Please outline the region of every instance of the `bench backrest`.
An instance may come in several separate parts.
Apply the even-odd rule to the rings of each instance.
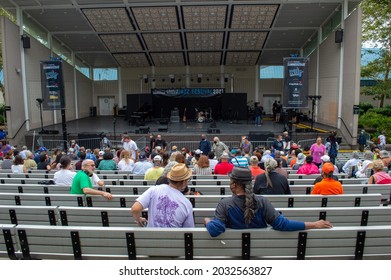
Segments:
[[[0,208],[0,224],[52,225],[73,226],[105,226],[116,227],[137,226],[133,218],[129,208],[80,207],[73,207],[61,206],[57,207],[51,206],[8,206],[2,205]],[[331,221],[334,226],[362,226],[385,225],[391,224],[391,207],[326,207],[328,208],[317,207],[313,208],[277,208],[284,216],[292,220],[298,220],[307,222],[322,219]],[[194,208],[193,212],[196,227],[203,227],[204,217],[214,217],[215,208]],[[143,210],[143,216],[148,218],[148,212]]]
[[[90,195],[56,194],[42,194],[12,193],[0,193],[0,205],[53,206],[77,206],[100,207],[130,207],[136,200],[139,195],[113,195],[113,199],[109,201],[102,196]],[[347,207],[370,206],[380,206],[382,194],[345,194],[343,195],[331,195],[327,196],[319,195],[265,195],[275,207]],[[218,203],[221,199],[231,195],[189,195],[188,198],[194,207],[199,208],[215,208]]]

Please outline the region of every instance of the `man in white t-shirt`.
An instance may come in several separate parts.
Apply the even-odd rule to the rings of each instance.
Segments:
[[[134,217],[139,226],[143,227],[147,226],[150,227],[179,228],[194,227],[193,208],[191,203],[181,192],[186,188],[188,180],[191,176],[192,172],[185,164],[179,163],[172,167],[171,171],[167,175],[170,184],[162,184],[150,188],[141,195],[132,206],[131,210]],[[148,208],[148,222],[145,218],[141,217],[141,213],[144,208]]]
[[[126,150],[130,151],[131,155],[131,157],[135,162],[138,158],[138,148],[136,142],[130,139],[131,138],[127,135],[125,135],[122,140],[123,142],[123,148]]]

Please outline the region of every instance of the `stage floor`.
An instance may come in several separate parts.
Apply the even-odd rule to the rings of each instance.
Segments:
[[[150,132],[155,134],[159,132],[166,133],[183,134],[206,133],[212,129],[219,129],[221,134],[232,134],[245,135],[250,131],[258,131],[272,133],[278,133],[283,132],[285,126],[281,123],[276,123],[271,120],[265,120],[261,126],[257,126],[251,121],[242,120],[234,121],[201,122],[203,123],[193,121],[183,122],[167,122],[167,120],[157,119],[153,119],[144,123],[146,124],[141,126],[135,125],[129,125],[128,121],[121,117],[114,118],[112,117],[101,116],[97,117],[90,117],[67,122],[67,131],[69,134],[90,133],[98,133],[103,132],[109,134],[109,135],[127,133],[133,134],[138,132],[136,131],[143,127],[149,128]],[[56,124],[43,127],[46,130],[57,130],[61,135],[62,131],[62,124]],[[35,129],[36,133],[42,129]],[[32,133],[33,131],[28,132]]]
[[[250,120],[229,121],[205,122],[200,123],[195,121],[181,122],[170,122],[166,119],[154,119],[146,122],[144,126],[129,125],[129,122],[122,117],[115,118],[108,116],[101,116],[97,117],[89,117],[77,120],[67,122],[67,128],[68,138],[77,138],[79,134],[97,134],[106,133],[110,139],[119,139],[120,135],[125,133],[132,135],[144,136],[150,133],[163,135],[167,138],[174,138],[178,136],[187,141],[194,140],[199,140],[201,134],[206,134],[210,140],[214,136],[221,136],[221,139],[240,139],[241,136],[253,134],[272,134],[275,136],[288,129],[281,123],[276,123],[270,118],[264,118],[262,126],[257,126]],[[292,140],[296,141],[301,139],[316,138],[318,135],[325,136],[328,131],[336,129],[319,124],[315,124],[313,128],[320,130],[318,131],[309,132],[305,130],[311,127],[311,123],[306,123],[294,124],[290,132]],[[45,125],[44,130],[55,130],[59,132],[55,135],[43,134],[44,138],[62,139],[62,123],[46,126]],[[40,128],[28,132],[25,136],[30,138],[34,135],[38,135]],[[147,132],[139,130],[146,127]]]

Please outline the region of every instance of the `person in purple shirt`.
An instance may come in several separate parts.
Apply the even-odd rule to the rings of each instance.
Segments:
[[[326,154],[326,146],[322,143],[322,139],[323,138],[319,137],[316,139],[316,143],[312,144],[310,148],[310,153],[313,158],[313,163],[317,165],[319,167],[322,163],[321,157]]]
[[[133,217],[139,226],[144,227],[181,228],[194,227],[193,208],[191,202],[183,195],[182,191],[187,187],[187,183],[192,174],[191,170],[182,163],[178,163],[172,167],[171,171],[166,175],[170,184],[162,184],[151,187],[140,196],[133,205],[131,209]],[[148,208],[148,220],[140,216],[144,208]]]

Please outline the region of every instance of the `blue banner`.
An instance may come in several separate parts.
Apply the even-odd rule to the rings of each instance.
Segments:
[[[216,96],[223,94],[226,90],[223,88],[172,88],[168,89],[154,88],[155,89],[151,89],[152,96],[153,95],[158,97],[160,96],[165,97],[186,98],[204,98]]]
[[[41,61],[41,81],[43,105],[43,110],[54,110],[65,109],[65,105],[64,86],[62,68],[62,61]]]
[[[308,106],[308,58],[294,57],[290,57],[288,58],[284,58],[283,65],[284,63],[284,80],[283,103],[283,108],[307,108]]]

